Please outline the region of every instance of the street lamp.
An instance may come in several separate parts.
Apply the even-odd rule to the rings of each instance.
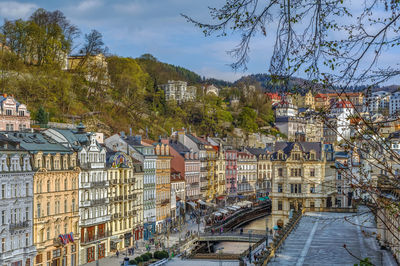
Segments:
[[[248,231],[249,235],[249,261],[251,264],[251,236],[252,230],[250,230]]]
[[[99,244],[102,242],[98,241],[96,243],[97,250],[96,254],[97,253],[96,259],[97,257],[96,262],[96,266],[99,266]]]

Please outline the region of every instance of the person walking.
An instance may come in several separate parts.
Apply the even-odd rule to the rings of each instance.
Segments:
[[[117,258],[119,258],[119,251],[117,249],[116,254]]]

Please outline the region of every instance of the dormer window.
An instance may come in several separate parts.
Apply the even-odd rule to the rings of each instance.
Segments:
[[[12,110],[7,109],[6,111],[6,115],[7,115],[11,116],[12,114]]]

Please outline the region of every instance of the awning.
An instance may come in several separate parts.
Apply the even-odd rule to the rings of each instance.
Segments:
[[[279,230],[279,228],[276,224],[273,228],[275,230]]]
[[[226,208],[232,211],[236,211],[237,209],[233,207],[229,206]]]
[[[214,213],[214,216],[222,216],[222,214],[218,212]]]
[[[220,212],[224,214],[228,214],[229,212],[228,211],[223,209],[219,209],[219,213]]]
[[[260,197],[259,199],[258,197],[258,200],[263,201],[265,201],[265,198],[264,197]]]
[[[200,200],[198,200],[198,203],[202,205],[206,205],[206,203],[204,201]]]
[[[236,196],[240,199],[246,198],[244,197],[246,196],[238,195]]]
[[[222,196],[218,196],[217,198],[218,200],[222,200],[226,197]]]
[[[188,201],[190,202],[185,202],[191,206],[191,207],[196,208],[196,204],[192,202]]]
[[[206,205],[210,207],[216,207],[217,205],[213,203],[209,202],[207,202]]]

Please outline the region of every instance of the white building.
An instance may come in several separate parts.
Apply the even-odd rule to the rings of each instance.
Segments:
[[[331,110],[331,114],[335,117],[337,128],[337,141],[340,141],[344,139],[349,139],[350,137],[351,132],[350,125],[350,118],[354,113],[354,108],[353,104],[349,101],[337,101]]]
[[[392,116],[396,116],[399,114],[400,108],[400,92],[393,92],[395,93],[391,94],[389,102],[389,115]]]
[[[191,101],[195,99],[196,97],[196,91],[197,91],[196,87],[192,86],[187,87],[187,82],[183,81],[179,81],[169,80],[167,84],[163,84],[158,86],[163,90],[164,90],[165,95],[165,99],[168,101],[175,100],[179,104],[186,101]]]
[[[205,90],[205,94],[207,95],[211,95],[218,96],[219,94],[219,88],[218,88],[212,84],[213,85],[206,86],[208,87],[203,87],[203,90]]]
[[[362,111],[372,114],[378,113],[388,109],[391,95],[391,93],[384,91],[378,91],[370,94],[365,97],[364,98],[364,110]]]
[[[276,117],[294,117],[298,116],[298,108],[290,102],[286,101],[281,101],[274,106],[275,116]]]
[[[20,148],[18,142],[11,141],[5,135],[0,135],[0,230],[0,239],[1,243],[0,250],[0,265],[4,266],[25,265],[32,265],[37,250],[33,244],[33,177],[34,173],[31,167],[29,153]]]
[[[85,127],[81,124],[77,126],[77,131],[58,129],[49,129],[44,132],[45,134],[66,147],[77,152],[79,164],[81,171],[79,175],[79,211],[80,219],[79,224],[81,236],[79,255],[79,264],[88,263],[88,253],[92,253],[99,254],[99,249],[101,249],[101,256],[108,256],[110,251],[108,245],[111,233],[108,225],[111,218],[109,214],[108,205],[109,202],[108,193],[109,182],[107,177],[106,160],[106,149],[98,144],[96,138],[96,134],[85,132]]]

